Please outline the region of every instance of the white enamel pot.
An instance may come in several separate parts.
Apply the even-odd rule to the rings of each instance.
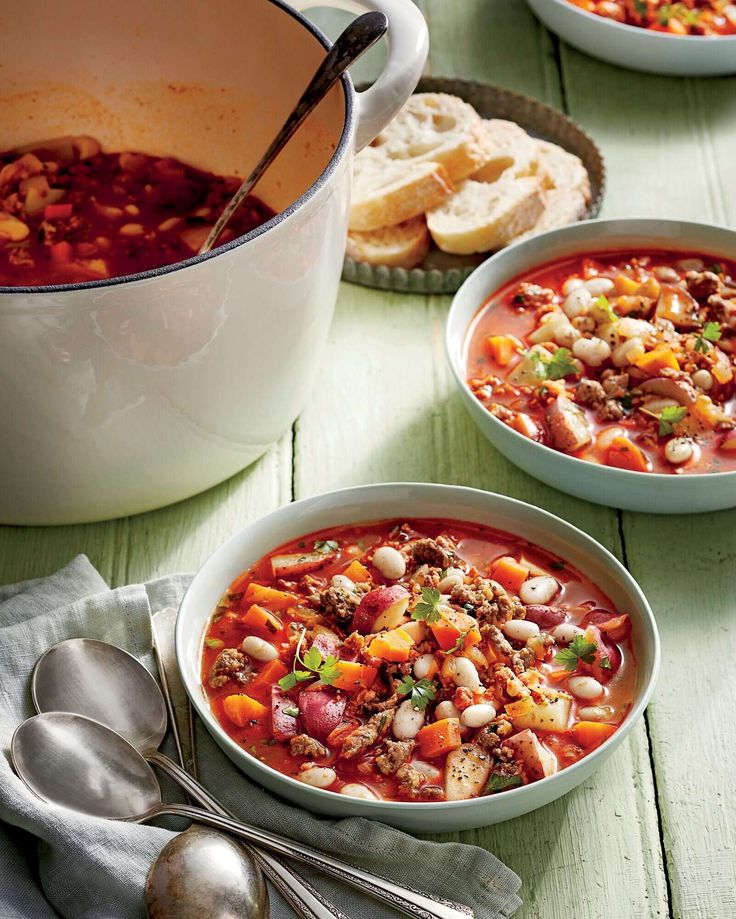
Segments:
[[[291,424],[302,407],[323,352],[337,294],[347,229],[352,158],[389,121],[414,89],[427,58],[427,24],[411,0],[333,0],[328,4],[354,11],[381,9],[389,18],[389,56],[382,74],[368,92],[357,94],[347,76],[326,96],[255,190],[279,214],[272,221],[205,256],[135,276],[65,286],[0,289],[0,522],[8,524],[73,523],[136,513],[183,499],[227,478],[260,456]],[[165,0],[132,0],[125,4],[91,4],[86,0],[32,0],[3,11],[3,93],[0,102],[0,150],[66,134],[92,134],[107,148],[173,156],[216,173],[245,175],[260,157],[314,72],[330,43],[307,19],[282,0],[215,0],[182,8]]]

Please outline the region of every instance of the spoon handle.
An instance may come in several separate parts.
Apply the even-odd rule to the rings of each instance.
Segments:
[[[143,818],[149,820],[158,815],[171,815],[184,817],[233,834],[256,845],[260,845],[283,856],[296,859],[365,893],[385,902],[393,908],[416,919],[467,919],[474,914],[468,907],[408,888],[365,870],[341,861],[317,850],[259,828],[252,827],[239,821],[204,811],[198,808],[176,804],[165,804]]]
[[[264,872],[282,895],[302,919],[350,919],[337,906],[331,903],[304,879],[274,858],[268,853],[255,847],[250,850]],[[146,759],[175,781],[186,791],[189,798],[196,801],[209,812],[225,817],[238,819],[229,811],[195,779],[164,754],[155,751],[146,755]]]
[[[254,169],[241,185],[212,228],[198,254],[204,254],[212,248],[230,219],[274,159],[290,139],[307,116],[313,110],[344,71],[384,35],[389,24],[385,14],[375,11],[360,15],[342,32],[322,62],[303,94],[267,150]]]

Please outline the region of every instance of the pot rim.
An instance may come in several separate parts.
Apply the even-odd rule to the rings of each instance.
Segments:
[[[61,293],[83,290],[105,288],[160,277],[201,263],[233,250],[259,237],[286,220],[310,201],[325,185],[334,172],[349,146],[355,123],[355,90],[347,70],[340,79],[345,97],[344,123],[339,141],[327,165],[310,187],[285,209],[266,222],[240,237],[215,248],[204,254],[197,254],[185,260],[132,274],[103,279],[64,284],[29,286],[12,286],[0,285],[0,295],[47,293]],[[326,35],[304,15],[283,0],[266,0],[294,19],[310,32],[327,51],[333,45]]]

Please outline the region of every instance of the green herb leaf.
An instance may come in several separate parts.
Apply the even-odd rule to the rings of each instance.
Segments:
[[[317,647],[310,648],[302,658],[301,653],[301,648],[307,631],[303,627],[297,643],[292,672],[279,680],[279,685],[285,692],[294,687],[297,683],[317,677],[329,685],[339,676],[338,659],[330,654],[325,660]],[[297,664],[301,664],[305,669],[297,669]]]
[[[334,540],[319,540],[314,543],[314,551],[323,554],[329,554],[335,552],[339,549],[339,543]]]
[[[601,669],[610,670],[612,669],[612,667],[609,656],[602,656],[599,661],[599,666],[600,664]]]
[[[701,332],[703,338],[710,342],[716,342],[720,340],[722,336],[719,322],[711,321],[704,324],[702,334]]]
[[[492,773],[486,786],[486,791],[492,793],[496,793],[522,784],[522,778],[519,774],[507,776]]]
[[[634,6],[635,10],[638,14],[642,16],[646,16],[647,12],[647,5],[646,0],[634,0]]]
[[[683,420],[687,413],[687,408],[683,406],[666,406],[656,416],[659,422],[659,428],[658,432],[660,437],[672,434],[674,429],[674,425]]]
[[[204,642],[207,647],[213,649],[219,649],[223,648],[225,643],[222,639],[217,638],[207,637]]]
[[[570,351],[566,348],[559,348],[555,352],[545,366],[546,378],[550,380],[558,380],[577,373],[579,368]]]
[[[605,295],[601,295],[596,300],[593,305],[605,313],[611,323],[616,322],[619,318],[613,309],[608,299]]]
[[[409,675],[405,675],[397,687],[397,693],[401,696],[411,693],[411,702],[413,707],[419,710],[424,711],[429,703],[436,698],[437,690],[435,684],[431,680],[424,678],[417,682]]]
[[[300,712],[299,708],[295,706],[287,706],[283,708],[283,713],[290,716],[295,717],[295,718],[299,716]]]
[[[725,275],[725,266],[721,263],[713,263],[708,270],[716,274],[721,275]]]
[[[559,651],[555,656],[554,660],[563,666],[566,670],[571,671],[576,670],[581,662],[589,664],[593,662],[597,648],[597,643],[587,641],[584,635],[576,635],[568,647]]]
[[[441,615],[438,607],[440,603],[441,597],[440,591],[434,588],[423,588],[421,592],[422,600],[416,604],[411,613],[412,619],[417,620],[425,621],[430,624],[439,621]]]
[[[294,670],[279,680],[279,685],[283,691],[288,691],[294,687],[298,683],[314,677],[314,675],[311,671],[299,670]]]
[[[331,685],[338,676],[340,672],[338,665],[339,661],[335,656],[328,656],[324,662],[319,668],[317,674],[324,683]]]

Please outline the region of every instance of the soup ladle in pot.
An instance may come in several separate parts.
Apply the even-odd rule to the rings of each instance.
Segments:
[[[293,858],[384,902],[415,919],[468,919],[472,912],[469,908],[409,889],[365,870],[348,864],[325,853],[259,828],[187,805],[163,803],[156,777],[149,763],[126,739],[101,723],[76,714],[56,711],[35,715],[17,727],[11,742],[11,759],[16,772],[32,792],[50,804],[96,817],[140,823],[146,823],[162,815],[180,816],[226,832],[288,858]],[[189,779],[191,787],[192,794],[197,783]]]
[[[388,20],[383,13],[373,11],[360,16],[348,25],[338,38],[320,65],[306,89],[267,150],[250,174],[240,186],[215,223],[198,253],[207,253],[214,245],[232,216],[273,161],[309,114],[323,98],[348,67],[354,63],[387,32]]]
[[[180,785],[182,776],[189,777],[179,766],[158,750],[167,730],[167,708],[159,686],[144,666],[134,657],[118,647],[95,639],[77,638],[63,641],[49,648],[37,661],[32,675],[31,690],[34,706],[38,712],[71,712],[98,721],[123,737],[149,761],[157,766]],[[343,913],[288,867],[266,852],[251,848],[244,857],[253,859],[302,919],[349,919]],[[197,784],[198,793],[190,795],[202,806],[225,817],[234,816]],[[194,847],[201,841],[193,837],[177,845],[178,857],[182,858],[181,847],[186,843]]]

